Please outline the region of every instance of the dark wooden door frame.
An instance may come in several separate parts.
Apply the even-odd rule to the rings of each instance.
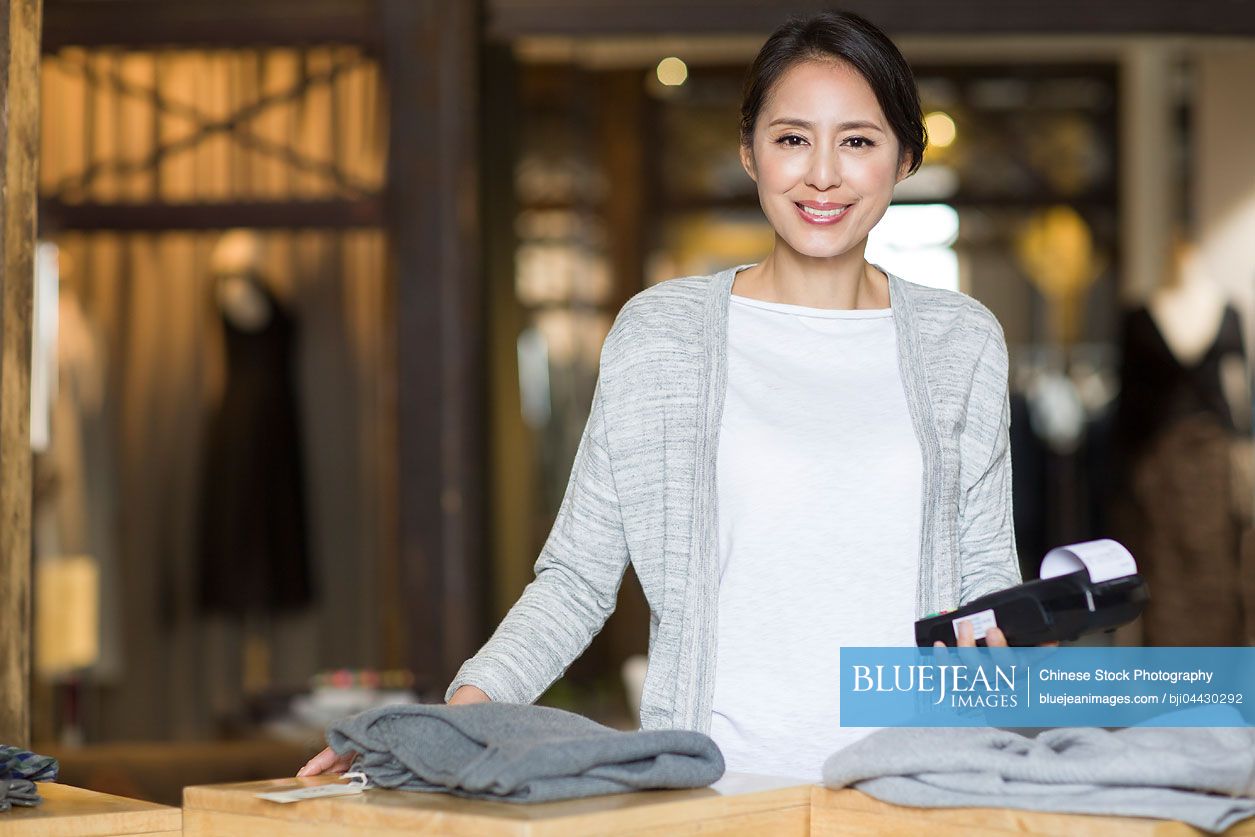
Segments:
[[[847,0],[833,4],[822,0],[794,0],[784,3],[773,0],[487,0],[488,33],[491,38],[506,40],[527,35],[634,35],[767,34],[791,15],[837,6],[863,15],[893,35],[1068,34],[1114,35],[1133,34],[1244,36],[1255,35],[1255,4],[1236,0],[1142,0],[1138,2],[1095,2],[1091,0],[1054,0],[1048,4],[1032,0]]]
[[[377,49],[381,29],[374,0],[182,0],[45,0],[42,49],[48,53],[64,47],[119,47],[137,49],[181,47],[186,48],[233,48],[268,45],[302,46],[349,43]]]

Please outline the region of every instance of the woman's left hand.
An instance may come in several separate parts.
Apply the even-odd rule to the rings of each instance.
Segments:
[[[961,621],[956,630],[958,647],[975,647],[974,632],[970,621]],[[1004,635],[998,627],[992,627],[986,630],[985,640],[987,647],[1007,647],[1008,644]],[[1037,647],[1055,647],[1059,645],[1058,641],[1042,643]],[[934,643],[934,647],[947,647],[939,640]]]

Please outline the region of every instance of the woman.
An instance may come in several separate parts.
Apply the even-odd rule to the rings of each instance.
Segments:
[[[464,664],[445,695],[448,702],[534,701],[586,647],[612,611],[625,566],[632,562],[651,607],[649,665],[641,701],[641,727],[708,731],[723,750],[729,770],[818,778],[825,757],[871,730],[839,727],[837,662],[842,645],[914,645],[913,620],[1020,582],[1012,525],[1007,352],[1001,328],[989,310],[966,295],[909,284],[864,260],[867,234],[886,212],[896,184],[919,168],[927,141],[918,96],[908,63],[884,34],[856,14],[826,13],[786,23],[767,40],[748,73],[742,109],[740,157],[775,233],[774,251],[759,264],[662,283],[637,295],[623,308],[603,346],[599,379],[564,501],[529,586],[482,649]],[[302,776],[347,766],[326,750],[302,769]],[[974,645],[969,624],[963,623],[959,644]],[[1006,645],[995,628],[986,644]]]

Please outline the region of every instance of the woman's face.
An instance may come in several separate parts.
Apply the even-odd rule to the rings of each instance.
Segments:
[[[769,94],[757,118],[752,148],[741,147],[742,164],[757,184],[761,206],[777,235],[801,255],[828,259],[859,247],[889,206],[895,184],[907,175],[909,160],[899,164],[899,145],[867,81],[845,63],[806,61],[794,65],[783,74]]]

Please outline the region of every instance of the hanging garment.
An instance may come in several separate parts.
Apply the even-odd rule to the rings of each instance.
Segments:
[[[492,702],[466,705],[398,705],[369,710],[331,726],[326,740],[338,754],[361,753],[353,768],[364,772],[372,783],[386,788],[442,792],[464,797],[513,802],[541,802],[647,789],[705,787],[722,777],[725,768],[723,757],[713,740],[701,733],[682,730],[618,731],[576,714],[550,707]]]
[[[1042,811],[1159,818],[1182,821],[1218,833],[1237,822],[1255,815],[1255,730],[1248,728],[1166,728],[1130,727],[1111,731],[1096,727],[1050,728],[1033,739],[1008,729],[980,728],[884,728],[832,755],[824,765],[824,782],[830,789],[850,786],[888,803],[924,807],[1005,807]]]
[[[1246,360],[1239,315],[1231,305],[1227,305],[1213,343],[1195,363],[1183,364],[1169,347],[1148,308],[1140,307],[1126,313],[1122,333],[1120,381],[1121,388],[1118,427],[1122,447],[1131,457],[1143,452],[1156,436],[1182,418],[1199,414],[1210,415],[1222,427],[1234,433],[1247,433],[1250,427],[1238,424],[1225,397],[1221,379],[1221,367],[1227,356]]]
[[[312,601],[313,587],[307,544],[301,442],[293,364],[296,329],[293,319],[263,285],[257,288],[269,298],[270,317],[256,329],[239,328],[228,316],[223,318],[227,363],[227,381],[222,401],[210,419],[204,464],[200,547],[199,600],[204,610],[242,614],[302,607]]]
[[[1125,322],[1121,368],[1122,387],[1115,423],[1120,462],[1115,514],[1117,536],[1134,552],[1151,595],[1142,617],[1142,642],[1146,645],[1242,646],[1255,638],[1255,562],[1253,556],[1246,471],[1234,470],[1234,457],[1248,428],[1239,427],[1225,398],[1221,381],[1221,366],[1227,356],[1245,360],[1238,314],[1228,306],[1213,344],[1195,364],[1183,365],[1169,348],[1145,307],[1129,313]]]
[[[113,418],[105,403],[108,386],[107,353],[99,325],[90,318],[72,289],[62,287],[59,302],[56,360],[56,388],[50,416],[51,441],[46,451],[34,459],[35,496],[32,511],[33,551],[36,564],[68,556],[85,555],[93,557],[99,578],[99,654],[94,663],[81,672],[88,680],[117,682],[123,675],[124,645],[122,634],[122,572],[117,545],[117,508],[118,482]]]

